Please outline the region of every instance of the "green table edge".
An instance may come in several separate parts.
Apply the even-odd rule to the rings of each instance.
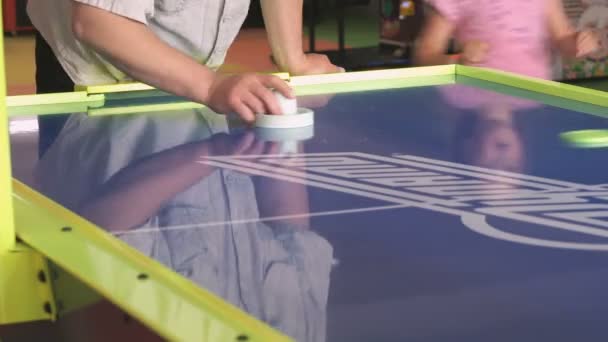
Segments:
[[[88,86],[84,85],[76,85],[75,90],[84,92],[88,94],[97,94],[118,93],[140,91],[154,90],[155,88],[149,85],[143,83],[137,82],[126,82],[122,83],[105,85],[92,85]],[[288,80],[290,76],[288,73],[271,73],[274,75],[284,80]]]
[[[41,115],[65,114],[79,112],[86,112],[90,108],[96,108],[103,107],[105,103],[105,96],[102,94],[88,94],[85,92],[75,92],[71,93],[42,94],[32,95],[27,95],[9,96],[7,99],[7,112],[9,117]]]
[[[459,65],[456,65],[456,82],[458,82],[458,76],[465,76],[481,80],[487,81],[544,94],[563,98],[574,101],[588,103],[603,107],[608,107],[608,92],[606,92],[548,80],[543,80],[501,71],[489,69]]]

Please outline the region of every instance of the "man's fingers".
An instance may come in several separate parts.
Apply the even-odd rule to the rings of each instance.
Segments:
[[[283,114],[278,101],[275,96],[270,89],[262,86],[252,89],[253,94],[262,102],[266,110],[263,114],[273,114],[278,115]]]
[[[233,105],[233,109],[238,116],[243,120],[248,123],[253,123],[255,120],[255,115],[253,111],[244,103],[240,102]]]
[[[266,76],[261,78],[261,83],[267,88],[275,89],[277,91],[287,98],[294,98],[295,94],[291,88],[286,82],[279,78],[271,75]]]
[[[262,154],[260,155],[266,154],[265,151],[265,144],[267,143],[259,139],[256,139],[250,147],[249,151],[248,149],[248,154]]]
[[[236,145],[235,154],[240,155],[240,154],[244,154],[250,149],[252,145],[255,141],[255,135],[250,132],[247,132],[241,136]]]
[[[266,108],[265,104],[263,100],[257,97],[257,95],[253,92],[243,95],[243,102],[252,110],[254,114],[265,114],[266,112]]]

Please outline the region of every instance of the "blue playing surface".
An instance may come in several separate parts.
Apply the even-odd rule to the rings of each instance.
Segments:
[[[572,148],[559,139],[560,132],[607,127],[606,118],[458,86],[440,86],[304,97],[299,103],[315,110],[314,136],[304,141],[278,140],[203,110],[97,117],[74,115],[37,168],[38,190],[103,227],[136,248],[262,320],[301,341],[607,341],[608,296],[605,289],[608,279],[608,150]],[[290,131],[291,137],[306,136],[311,131]]]

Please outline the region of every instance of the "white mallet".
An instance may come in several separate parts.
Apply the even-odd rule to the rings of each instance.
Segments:
[[[298,107],[297,100],[296,98],[290,99],[282,95],[279,91],[273,89],[273,93],[278,102],[281,109],[281,114],[286,115],[294,115],[298,113]]]

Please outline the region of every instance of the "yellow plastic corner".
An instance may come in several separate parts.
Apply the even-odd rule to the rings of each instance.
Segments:
[[[17,245],[14,251],[0,255],[0,324],[9,324],[41,320],[53,320],[56,316],[56,312],[50,284],[51,278],[45,259],[38,253],[22,245]]]
[[[16,242],[12,201],[11,170],[10,145],[8,122],[8,118],[6,106],[6,84],[5,71],[4,53],[0,54],[0,257],[14,248]],[[0,52],[4,51],[4,39],[0,35]],[[2,17],[0,14],[0,27],[2,27]]]

